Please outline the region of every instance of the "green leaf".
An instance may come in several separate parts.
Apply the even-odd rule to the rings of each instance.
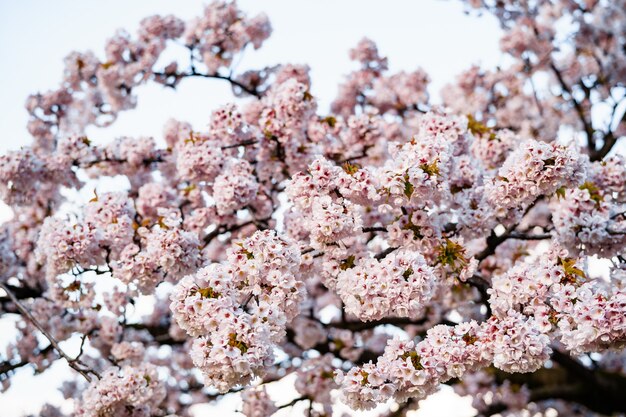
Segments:
[[[410,199],[414,191],[414,187],[409,180],[408,170],[404,176],[404,181],[405,179],[404,186],[404,193],[406,197]]]
[[[344,271],[351,268],[354,268],[355,264],[355,257],[354,255],[350,255],[349,257],[341,261],[340,264],[339,268]]]
[[[591,200],[595,201],[596,207],[599,207],[601,202],[603,201],[603,197],[599,189],[596,185],[589,181],[586,181],[586,182],[578,188],[581,190],[585,190],[589,193]]]
[[[440,173],[438,166],[437,161],[436,161],[429,164],[421,164],[420,167],[424,172],[430,176],[437,175],[441,174]]]
[[[480,136],[487,134],[489,135],[488,138],[489,140],[493,140],[497,139],[496,135],[493,131],[493,129],[487,126],[483,123],[476,120],[471,114],[467,114],[466,116],[468,120],[468,125],[467,127],[470,132],[475,135]]]

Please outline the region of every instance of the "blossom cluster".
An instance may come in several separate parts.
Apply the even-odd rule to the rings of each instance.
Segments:
[[[334,375],[335,367],[333,364],[334,355],[328,354],[322,356],[306,359],[298,370],[295,385],[295,389],[303,396],[313,399],[317,402],[323,404],[331,404],[331,392],[338,387],[334,380]]]
[[[101,264],[104,259],[104,252],[99,243],[101,239],[101,232],[94,225],[87,223],[79,223],[73,224],[54,217],[48,217],[41,228],[40,243],[37,247],[37,256],[40,263],[46,266],[46,276],[53,279],[59,274],[66,272],[77,264],[89,266]]]
[[[140,228],[136,231],[140,241],[139,244],[133,242],[125,246],[118,260],[112,263],[113,276],[126,283],[134,283],[141,291],[149,291],[164,280],[174,281],[195,270],[199,262],[199,242],[197,236],[193,233],[170,227],[164,224],[154,226],[150,229]]]
[[[623,202],[623,197],[626,192],[626,170],[623,157],[616,156],[600,163],[591,164],[589,175],[585,182],[577,188],[565,190],[561,197],[551,203],[556,236],[561,244],[573,252],[582,252],[590,255],[595,254],[609,257],[619,253],[626,243],[626,218],[624,214],[626,207]]]
[[[144,364],[138,367],[124,366],[120,368],[114,367],[108,369],[100,379],[93,381],[83,394],[76,409],[76,415],[83,417],[97,417],[105,415],[116,416],[151,416],[159,412],[161,404],[165,397],[165,387],[159,380],[156,366]]]
[[[482,348],[479,325],[474,322],[453,327],[445,326],[437,326],[429,330],[425,339],[418,343],[395,338],[388,343],[383,354],[375,365],[371,362],[360,367],[354,367],[347,373],[337,372],[336,381],[341,385],[342,399],[345,403],[356,409],[370,409],[392,397],[404,402],[409,397],[420,399],[424,398],[436,390],[440,382],[462,375],[466,367],[470,369],[483,361],[487,350]]]
[[[244,14],[238,9],[236,3],[232,2],[215,1],[207,7],[201,17],[193,19],[188,23],[182,36],[185,44],[194,47],[211,74],[217,72],[220,68],[229,67],[237,53],[241,51],[249,44],[253,45],[255,49],[259,48],[271,33],[271,27],[268,18],[263,14],[247,20]]]
[[[534,323],[534,319],[528,319],[516,312],[510,311],[508,315],[500,318],[494,317],[485,323],[467,322],[454,326],[438,325],[428,330],[425,339],[417,343],[396,337],[388,343],[383,354],[375,364],[370,362],[360,367],[353,367],[347,374],[337,370],[336,381],[341,385],[342,401],[356,409],[370,409],[392,397],[401,403],[409,398],[423,399],[438,389],[439,384],[454,378],[461,378],[465,373],[475,371],[492,363],[495,367],[508,372],[532,372],[540,368],[549,358],[551,352],[548,336],[540,331]]]
[[[347,266],[345,270],[340,272],[337,279],[337,292],[345,304],[345,311],[352,314],[364,321],[377,320],[388,316],[409,317],[416,318],[422,315],[433,294],[437,279],[431,267],[427,265],[422,255],[414,252],[397,252],[380,261],[373,259],[360,259],[351,267]]]
[[[259,187],[255,178],[252,174],[252,168],[248,162],[244,160],[232,160],[225,163],[225,173],[221,174],[215,178],[214,185],[214,192],[213,197],[215,201],[217,212],[222,215],[235,211],[244,207],[255,199]]]
[[[297,280],[294,274],[299,268],[300,256],[298,249],[290,242],[270,231],[257,232],[247,239],[235,245],[229,250],[226,264],[213,263],[182,279],[176,286],[171,296],[171,311],[178,325],[194,338],[190,352],[193,362],[203,373],[205,384],[224,392],[237,385],[245,385],[256,375],[262,375],[265,367],[273,362],[272,346],[280,341],[284,335],[286,323],[298,314],[304,291],[303,283]]]
[[[48,195],[54,192],[53,183],[71,186],[76,184],[74,175],[67,176],[64,172],[67,166],[57,159],[52,157],[43,157],[36,154],[31,149],[16,150],[0,156],[0,198],[8,204],[24,205],[34,198],[39,198],[38,194]]]
[[[510,410],[521,410],[527,405],[530,399],[530,389],[526,386],[513,383],[506,379],[502,384],[498,384],[494,375],[487,370],[479,370],[479,371],[467,373],[464,377],[461,383],[454,385],[454,392],[462,396],[472,396],[472,407],[481,412],[488,410],[490,406],[504,405]]]
[[[493,278],[490,303],[496,315],[508,314],[513,308],[534,319],[537,329],[544,333],[554,333],[569,351],[577,353],[600,351],[612,347],[621,347],[626,337],[624,330],[625,319],[622,313],[626,302],[624,288],[615,287],[607,290],[606,285],[600,282],[588,279],[584,271],[578,267],[574,259],[568,258],[566,249],[547,254],[535,260],[517,264],[509,271]]]
[[[529,140],[519,145],[517,149],[508,156],[492,182],[487,185],[486,191],[490,203],[494,205],[498,211],[509,209],[526,207],[541,196],[550,196],[562,187],[567,188],[580,185],[585,177],[586,173],[585,157],[581,155],[571,148],[562,146],[552,143],[544,143],[533,140]]]
[[[255,387],[244,390],[242,394],[243,407],[242,412],[246,417],[264,417],[273,415],[278,409],[267,393],[264,387]]]

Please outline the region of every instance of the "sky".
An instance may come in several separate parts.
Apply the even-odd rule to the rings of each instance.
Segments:
[[[499,58],[498,47],[499,29],[496,20],[487,15],[479,19],[464,14],[462,3],[455,0],[387,0],[383,2],[370,0],[240,0],[240,7],[250,14],[266,12],[274,28],[272,36],[259,51],[248,50],[239,65],[240,69],[257,68],[278,63],[305,63],[310,66],[313,80],[312,92],[320,101],[320,108],[325,109],[336,94],[338,84],[354,66],[348,59],[348,52],[364,35],[376,41],[382,54],[388,56],[391,70],[409,70],[419,67],[426,69],[433,80],[431,87],[433,96],[458,73],[473,63],[495,66]],[[105,40],[121,27],[134,32],[141,18],[148,15],[174,13],[183,18],[189,18],[201,12],[204,3],[196,0],[177,1],[171,0],[100,0],[31,0],[9,1],[0,1],[0,94],[0,153],[26,145],[30,140],[25,128],[28,117],[23,105],[28,94],[57,87],[63,71],[63,58],[73,50],[94,50],[100,57]],[[123,135],[160,135],[164,123],[170,117],[188,120],[203,129],[213,108],[232,100],[228,84],[218,80],[192,79],[183,81],[177,92],[154,85],[141,88],[137,110],[123,113],[112,128],[87,133],[107,140]]]
[[[425,68],[432,80],[430,91],[435,100],[439,90],[457,74],[474,63],[492,67],[499,63],[498,43],[500,32],[497,22],[488,15],[478,19],[464,14],[462,3],[453,0],[239,0],[239,6],[251,16],[262,11],[268,15],[274,29],[271,37],[259,51],[247,51],[239,64],[239,69],[259,68],[280,63],[308,64],[311,68],[313,95],[319,99],[321,112],[327,110],[344,76],[355,67],[349,60],[348,52],[364,35],[377,42],[380,52],[388,57],[391,71]],[[30,139],[26,130],[27,116],[23,103],[29,94],[57,87],[63,71],[63,58],[72,51],[92,49],[101,57],[104,42],[118,29],[123,27],[133,34],[141,18],[149,15],[174,13],[185,20],[200,13],[207,2],[192,0],[22,0],[18,1],[0,0],[0,155],[29,144]],[[212,110],[233,100],[228,84],[215,80],[183,80],[176,92],[156,85],[140,87],[137,110],[123,113],[111,128],[88,131],[89,137],[98,141],[108,141],[120,136],[160,136],[164,123],[171,117],[191,122],[196,130],[202,130],[208,122]],[[66,365],[60,362],[41,376],[33,377],[30,370],[19,372],[12,388],[0,397],[0,413],[4,417],[16,417],[28,412],[35,413],[43,401],[61,402],[61,397],[54,387],[61,377],[68,375]],[[467,401],[445,391],[423,403],[419,416],[463,417],[471,415]],[[0,350],[11,337],[10,324],[0,319]],[[9,210],[0,203],[0,222],[11,214]],[[220,411],[221,416],[235,415]]]

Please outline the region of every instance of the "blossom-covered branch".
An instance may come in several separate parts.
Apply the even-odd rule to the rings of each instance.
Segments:
[[[393,73],[374,41],[364,38],[349,52],[355,67],[340,86],[329,113],[319,111],[307,65],[280,64],[238,74],[233,65],[248,48],[259,49],[272,32],[267,16],[248,17],[234,2],[214,1],[197,18],[185,21],[172,16],[152,16],[142,20],[135,36],[120,31],[107,41],[103,60],[91,52],[69,54],[61,84],[54,90],[29,97],[27,104],[32,145],[0,156],[0,197],[15,213],[0,229],[0,319],[16,329],[0,361],[0,381],[7,390],[16,375],[30,368],[43,373],[60,357],[85,378],[62,384],[63,396],[74,399],[75,417],[191,415],[194,405],[240,395],[246,417],[264,417],[304,402],[310,416],[332,415],[339,400],[358,411],[396,402],[381,415],[405,415],[445,383],[472,400],[479,414],[541,412],[553,407],[564,416],[581,407],[595,414],[623,413],[626,360],[626,162],[617,145],[626,132],[623,104],[626,66],[623,33],[626,26],[625,1],[470,1],[467,7],[494,14],[503,26],[501,46],[507,65],[494,69],[472,67],[443,89],[441,106],[430,101],[429,76],[421,69]],[[175,119],[164,120],[161,137],[120,137],[105,143],[93,143],[86,134],[88,128],[108,126],[140,100],[138,87],[151,81],[172,88],[187,77],[223,80],[231,85],[236,100],[215,109],[201,127]],[[289,398],[273,398],[270,384],[294,384],[296,394]],[[164,52],[182,48],[188,58],[166,63]],[[60,409],[46,404],[41,416],[64,416]],[[79,343],[75,358],[64,352],[65,343]]]

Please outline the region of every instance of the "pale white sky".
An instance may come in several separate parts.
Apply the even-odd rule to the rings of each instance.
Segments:
[[[321,101],[321,109],[325,109],[334,96],[339,82],[352,67],[346,52],[363,36],[368,36],[377,42],[382,53],[388,56],[392,70],[411,69],[420,66],[427,70],[433,80],[432,91],[435,96],[443,85],[472,63],[497,64],[499,29],[495,20],[488,15],[478,19],[464,15],[461,2],[436,0],[240,0],[239,6],[251,14],[264,11],[270,18],[275,31],[264,47],[257,51],[247,51],[239,68],[257,68],[281,62],[306,63],[312,67],[313,92]],[[26,145],[29,140],[25,127],[27,115],[23,105],[28,94],[57,87],[63,68],[62,60],[70,51],[92,49],[100,56],[105,41],[118,27],[134,32],[141,18],[148,15],[174,13],[185,19],[200,13],[206,1],[149,0],[80,0],[32,0],[0,1],[0,117],[0,152]],[[177,92],[154,85],[141,88],[137,111],[123,113],[116,124],[106,131],[89,132],[90,136],[108,138],[123,135],[160,135],[163,124],[170,116],[191,121],[198,128],[203,128],[212,109],[232,99],[227,85],[223,81],[196,79],[183,81]]]
[[[366,36],[377,42],[381,53],[389,57],[391,70],[411,70],[421,65],[432,77],[431,94],[436,97],[441,87],[474,62],[494,67],[499,61],[498,42],[500,33],[496,20],[487,15],[479,19],[465,16],[461,2],[433,0],[239,0],[240,7],[252,15],[262,11],[268,15],[274,28],[272,36],[260,51],[248,51],[240,64],[239,69],[258,68],[279,63],[306,63],[312,68],[313,93],[320,101],[320,108],[324,111],[336,93],[337,85],[353,67],[346,53],[361,37]],[[165,0],[22,0],[18,1],[0,0],[0,154],[28,144],[30,139],[26,130],[27,115],[23,105],[28,94],[57,87],[63,68],[62,60],[70,51],[92,49],[100,56],[105,41],[119,27],[134,33],[139,21],[147,15],[173,13],[185,19],[200,13],[206,2]],[[140,88],[137,110],[122,114],[115,125],[108,129],[88,132],[91,138],[104,141],[120,136],[159,136],[165,121],[170,117],[191,121],[196,129],[204,129],[212,109],[233,99],[227,84],[213,80],[183,80],[177,92],[153,85]],[[26,412],[35,413],[41,403],[50,400],[58,404],[60,397],[54,386],[67,372],[63,363],[58,363],[51,372],[32,378],[30,370],[19,372],[13,386],[6,394],[0,394],[0,414],[4,417],[17,417]],[[467,401],[445,393],[426,403],[419,417],[438,416],[462,417],[470,415]],[[8,323],[0,322],[0,349],[12,336]],[[0,221],[8,215],[7,210],[0,205]],[[228,411],[220,410],[220,416],[234,415]]]

